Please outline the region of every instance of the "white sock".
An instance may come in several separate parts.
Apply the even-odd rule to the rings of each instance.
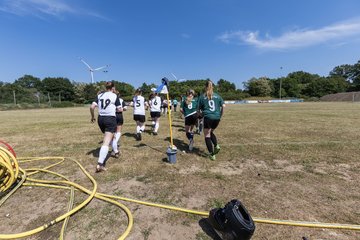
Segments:
[[[136,133],[139,133],[140,131],[140,126],[137,126],[136,129]]]
[[[156,122],[155,125],[154,132],[157,132],[159,128],[159,122]]]
[[[104,162],[108,153],[109,147],[110,146],[106,146],[102,145],[100,150],[99,155],[98,163],[100,164],[104,164]]]
[[[145,125],[144,125],[140,127],[141,132],[144,132],[145,128]]]
[[[120,152],[118,150],[118,142],[121,134],[120,132],[116,132],[114,135],[114,138],[112,142],[112,148],[115,153],[116,153]]]

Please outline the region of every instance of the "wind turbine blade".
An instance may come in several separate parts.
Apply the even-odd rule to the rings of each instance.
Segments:
[[[87,63],[82,59],[80,59],[91,71],[92,69],[88,63]]]
[[[172,76],[176,79],[174,80],[178,80],[176,76],[172,73],[171,72]]]
[[[105,68],[110,66],[111,65],[106,65],[98,68],[92,69],[95,71],[97,71]]]

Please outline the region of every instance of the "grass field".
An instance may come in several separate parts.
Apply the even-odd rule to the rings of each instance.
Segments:
[[[32,156],[64,156],[78,160],[97,180],[100,192],[203,211],[222,206],[233,198],[241,200],[253,217],[355,224],[360,224],[360,105],[355,103],[287,103],[281,104],[232,105],[226,107],[224,116],[216,132],[222,150],[214,162],[205,157],[206,149],[203,136],[196,135],[194,152],[182,153],[188,149],[182,121],[177,114],[173,115],[174,142],[179,150],[176,164],[166,163],[166,150],[169,143],[169,130],[166,117],[162,117],[158,137],[145,133],[141,144],[134,139],[135,124],[132,118],[132,108],[124,114],[125,122],[121,139],[121,155],[119,159],[110,158],[107,163],[108,172],[94,174],[99,149],[103,136],[95,123],[91,125],[88,107],[80,108],[0,111],[0,138],[11,144],[19,157]],[[0,209],[1,222],[0,233],[14,233],[31,229],[41,225],[66,211],[68,192],[61,190],[23,187],[7,202]],[[213,239],[207,232],[203,217],[124,202],[134,214],[134,226],[128,239]],[[70,219],[66,239],[116,239],[126,227],[126,215],[115,207],[95,199],[85,208]],[[343,240],[360,239],[360,231],[304,228],[262,224],[257,224],[253,239],[339,239]],[[53,169],[86,186],[90,185],[72,163]],[[57,239],[61,226],[56,226],[28,239]],[[76,201],[80,202],[86,195],[76,195]],[[147,130],[152,122],[147,121]]]

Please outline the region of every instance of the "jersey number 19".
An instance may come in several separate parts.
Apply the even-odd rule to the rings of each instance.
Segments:
[[[106,99],[104,102],[104,99],[100,99],[101,104],[101,108],[104,109],[106,109],[109,105],[111,101],[109,100],[111,99]],[[104,104],[105,101],[105,106]]]

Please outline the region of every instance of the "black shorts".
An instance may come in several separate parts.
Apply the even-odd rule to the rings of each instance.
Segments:
[[[136,115],[138,114],[134,115],[133,119],[136,121],[138,121],[142,123],[146,122],[145,121],[145,115]]]
[[[217,120],[211,119],[204,117],[204,128],[209,129],[214,129],[212,130],[216,129],[220,121],[220,119],[215,119]]]
[[[159,118],[161,116],[161,112],[150,112],[151,119],[152,118]]]
[[[123,115],[122,113],[116,113],[116,119],[117,125],[123,125],[124,122]]]
[[[98,124],[100,129],[103,133],[108,132],[115,133],[117,128],[116,116],[99,116],[98,119]]]
[[[197,119],[197,114],[195,114],[197,113],[193,114],[189,116],[185,117],[185,125],[187,126],[191,126],[196,124],[198,117]]]

